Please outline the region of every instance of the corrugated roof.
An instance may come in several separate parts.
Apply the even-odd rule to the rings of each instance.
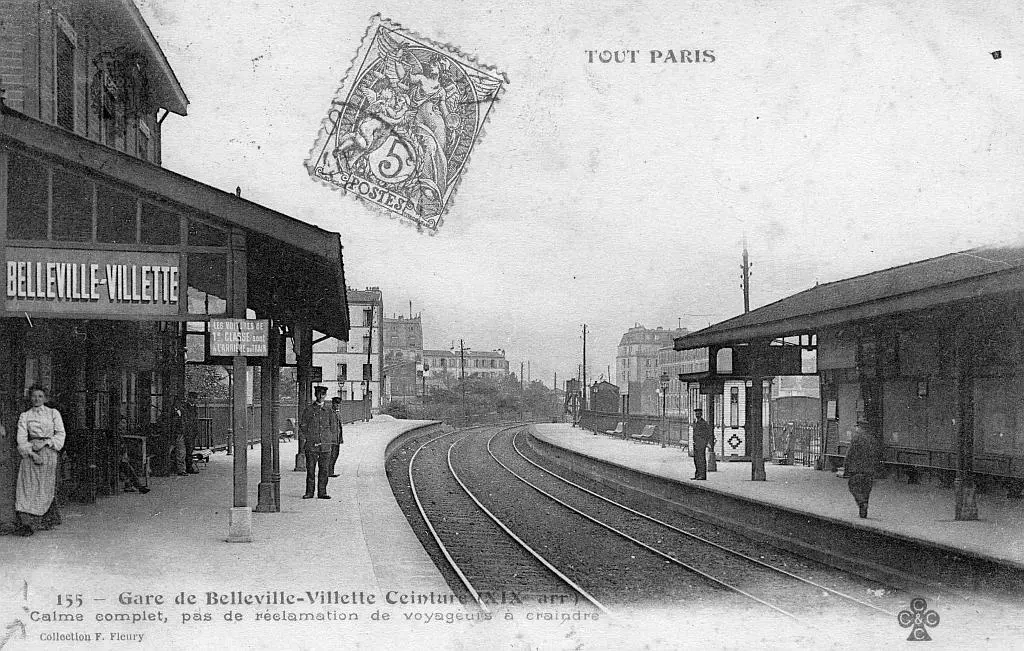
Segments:
[[[932,306],[1004,291],[1024,290],[1024,246],[979,247],[819,285],[675,340],[676,350],[731,343],[758,338],[782,336],[837,323],[908,310],[925,309]]]

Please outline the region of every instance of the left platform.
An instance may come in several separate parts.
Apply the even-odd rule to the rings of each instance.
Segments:
[[[197,639],[249,641],[255,649],[274,639],[317,647],[342,631],[378,641],[380,634],[399,641],[412,634],[407,623],[372,620],[374,612],[391,612],[392,621],[400,619],[398,600],[413,595],[446,595],[450,591],[396,503],[384,470],[387,444],[406,433],[440,431],[439,423],[382,417],[346,425],[336,472],[328,487],[332,500],[303,500],[305,472],[281,471],[281,513],[252,513],[253,542],[241,545],[225,543],[224,526],[231,508],[232,457],[218,451],[197,475],[152,478],[148,494],[124,493],[87,504],[70,503],[63,508],[63,525],[27,538],[0,535],[0,587],[14,600],[0,599],[0,616],[14,616],[27,626],[27,642],[43,645],[42,634],[72,634],[109,634],[142,635],[147,648],[195,648]],[[260,456],[256,447],[248,455],[249,478],[259,478]],[[96,616],[154,616],[160,612],[166,620],[97,620]],[[282,442],[281,458],[294,458],[297,442]],[[82,607],[63,606],[63,594],[83,599]],[[257,481],[249,481],[250,503],[256,504]],[[84,615],[84,620],[49,620],[56,615]],[[200,621],[182,621],[185,614]]]

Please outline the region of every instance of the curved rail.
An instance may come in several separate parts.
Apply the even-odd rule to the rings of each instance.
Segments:
[[[517,443],[519,431],[513,436],[512,443],[513,449],[523,459],[541,471],[555,478],[603,501],[620,508],[632,514],[669,529],[701,543],[711,546],[724,552],[808,585],[827,592],[841,598],[892,617],[897,614],[872,604],[772,565],[693,533],[682,529],[590,490],[541,466],[522,453]]]
[[[708,581],[747,598],[796,621],[803,622],[801,618],[753,595],[740,588],[715,577],[671,555],[661,551],[626,533],[576,508],[539,487],[517,473],[496,457],[491,449],[491,443],[499,434],[498,432],[487,441],[487,449],[492,459],[520,481],[557,503],[599,526],[608,530],[651,552],[704,578]]]
[[[419,495],[413,473],[414,462],[421,451],[429,445],[433,444],[448,436],[465,433],[469,430],[492,426],[477,426],[449,432],[433,438],[421,444],[410,458],[408,469],[411,491],[418,510],[430,533],[449,565],[472,596],[479,607],[485,612],[489,610],[478,592],[453,557],[428,516]],[[595,598],[562,573],[509,529],[505,524],[486,508],[470,490],[454,469],[452,462],[452,451],[460,441],[455,441],[449,447],[447,454],[447,464],[450,473],[466,494],[480,509],[520,546],[536,559],[563,582],[605,614],[613,614]],[[521,425],[515,425],[498,429],[495,436],[511,429]]]
[[[448,436],[461,432],[466,430],[455,430],[436,437],[425,442],[419,446],[410,458],[408,469],[411,491],[418,510],[430,533],[450,566],[473,597],[479,607],[485,612],[490,612],[477,592],[449,552],[427,515],[418,494],[413,473],[413,464],[420,451],[428,445]]]
[[[453,476],[466,493],[483,512],[524,549],[561,580],[582,596],[605,614],[611,615],[610,611],[594,597],[560,571],[518,536],[503,522],[482,504],[478,498],[472,493],[455,471],[451,459],[452,452],[458,441],[450,446],[448,452],[448,467]],[[506,430],[502,430],[493,436],[497,436]]]

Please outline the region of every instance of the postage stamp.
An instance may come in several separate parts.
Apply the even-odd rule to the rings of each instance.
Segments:
[[[491,111],[508,82],[506,75],[449,45],[432,42],[376,14],[331,105],[306,164],[310,176],[346,193],[352,194],[382,210],[435,232],[441,225]]]

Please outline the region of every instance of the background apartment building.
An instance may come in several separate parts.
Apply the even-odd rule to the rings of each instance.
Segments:
[[[347,289],[347,295],[351,325],[349,341],[327,338],[315,343],[313,350],[313,365],[321,369],[322,379],[320,383],[330,388],[329,397],[339,396],[345,400],[362,400],[369,397],[372,411],[377,414],[383,404],[387,403],[385,387],[384,358],[384,324],[382,291],[376,287],[370,287],[364,290]]]
[[[406,403],[420,402],[425,387],[424,383],[423,338],[421,315],[407,317],[400,315],[383,319],[384,363],[387,391],[391,400]]]
[[[653,330],[638,324],[624,332],[617,349],[615,382],[624,395],[628,395],[628,412],[635,413],[660,414],[661,408],[659,393],[659,351],[672,347],[674,338],[687,334],[688,330],[684,328],[671,329],[657,328]]]
[[[488,351],[479,351],[466,349],[463,358],[458,348],[447,350],[432,349],[423,351],[425,365],[430,368],[426,373],[426,382],[428,386],[444,386],[458,381],[463,371],[462,363],[464,358],[465,367],[464,369],[466,378],[477,377],[499,379],[509,375],[509,365],[503,349]]]

